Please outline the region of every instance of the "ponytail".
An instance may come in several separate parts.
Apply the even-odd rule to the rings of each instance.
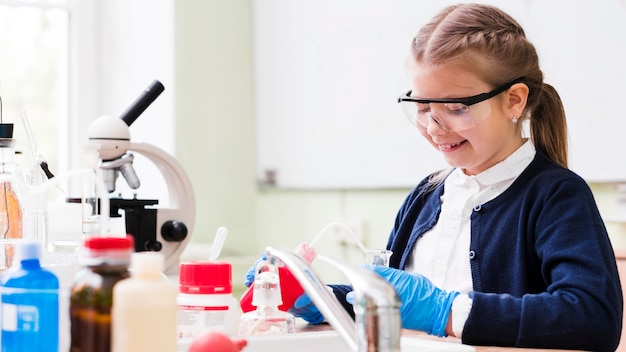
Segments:
[[[530,128],[531,138],[536,148],[546,154],[550,159],[566,168],[568,167],[568,139],[566,118],[564,108],[560,97],[554,87],[544,82],[536,106],[530,110]]]

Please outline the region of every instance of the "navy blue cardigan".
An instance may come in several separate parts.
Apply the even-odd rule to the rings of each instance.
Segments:
[[[538,150],[535,158],[512,185],[498,197],[474,209],[471,218],[471,242],[468,254],[474,290],[469,293],[474,302],[463,332],[463,343],[474,345],[486,345],[614,351],[619,342],[621,332],[623,300],[614,253],[606,229],[588,185],[576,174],[552,162]],[[441,210],[440,197],[443,191],[443,183],[430,191],[426,178],[408,196],[399,211],[386,248],[393,250],[390,266],[404,270],[411,259],[412,250],[419,237],[435,225]]]

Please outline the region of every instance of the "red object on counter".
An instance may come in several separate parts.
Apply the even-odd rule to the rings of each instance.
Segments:
[[[243,339],[236,340],[232,340],[226,335],[222,333],[214,331],[210,331],[195,339],[189,347],[188,352],[240,352],[247,344],[247,340]]]
[[[304,290],[292,273],[285,267],[282,266],[278,268],[282,303],[278,308],[280,311],[287,311],[291,308],[298,297],[304,293]],[[254,288],[254,281],[247,289],[242,296],[240,300],[240,304],[241,308],[244,313],[255,310],[257,308],[252,304]],[[295,252],[308,262],[310,263],[316,258],[316,252],[314,248],[305,243],[301,243],[295,250]]]

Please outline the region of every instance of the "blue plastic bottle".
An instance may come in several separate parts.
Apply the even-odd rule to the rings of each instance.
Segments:
[[[17,245],[17,263],[0,277],[1,292],[2,328],[1,339],[3,352],[38,351],[59,351],[59,282],[56,276],[51,272],[41,268],[40,261],[41,245],[37,242],[20,241]]]

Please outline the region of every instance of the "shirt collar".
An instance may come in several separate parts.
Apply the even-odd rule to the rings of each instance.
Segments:
[[[455,169],[450,176],[450,180],[456,184],[460,185],[475,181],[484,187],[515,178],[520,175],[523,171],[531,162],[535,155],[536,151],[533,143],[528,139],[523,145],[501,162],[482,172],[474,176],[465,175],[460,168]]]

